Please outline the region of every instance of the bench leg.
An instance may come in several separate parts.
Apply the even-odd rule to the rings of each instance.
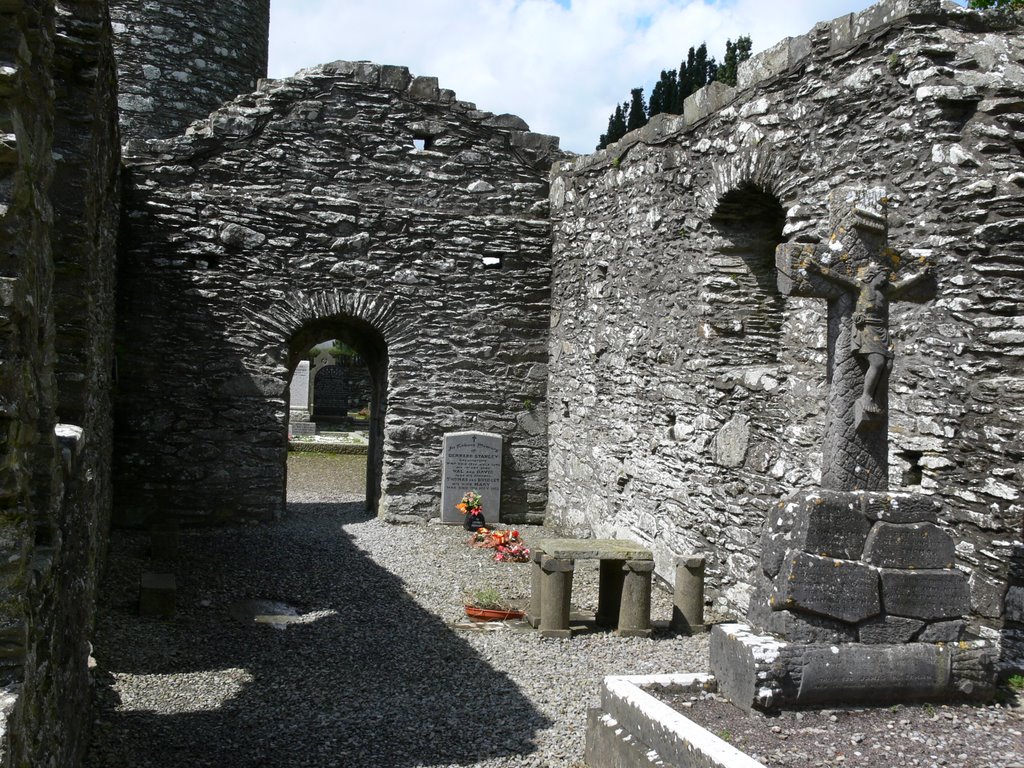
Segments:
[[[625,574],[622,560],[600,560],[598,607],[595,620],[600,627],[613,628],[618,624]]]
[[[541,622],[543,598],[543,572],[541,566],[541,560],[544,553],[540,550],[536,550],[532,553],[531,576],[531,593],[529,609],[526,618],[531,627],[538,628]]]
[[[574,564],[574,560],[560,560],[544,556],[541,561],[542,599],[540,632],[543,637],[566,638],[571,637],[571,630],[569,626],[570,602]]]
[[[618,624],[618,635],[626,637],[650,637],[651,633],[650,611],[651,605],[651,589],[654,561],[627,561],[623,567],[624,577]]]

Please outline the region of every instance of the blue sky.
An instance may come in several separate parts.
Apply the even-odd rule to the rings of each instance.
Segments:
[[[414,75],[438,76],[441,86],[455,90],[459,98],[476,103],[482,110],[519,114],[535,131],[560,136],[562,147],[579,153],[592,151],[615,104],[628,98],[631,87],[644,86],[646,94],[662,69],[676,68],[690,46],[706,41],[712,55],[721,60],[726,39],[751,34],[756,52],[787,36],[806,33],[817,22],[868,7],[867,0],[526,0],[272,0],[270,77],[285,77],[301,68],[344,58],[408,66]]]

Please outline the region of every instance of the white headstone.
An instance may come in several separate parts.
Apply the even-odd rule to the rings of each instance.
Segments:
[[[485,520],[490,524],[496,523],[500,518],[502,439],[498,434],[470,431],[445,434],[443,441],[442,462],[442,500],[441,519],[443,523],[462,524],[464,517],[455,506],[466,492],[475,491],[481,495]]]
[[[309,405],[309,390],[310,364],[308,360],[302,360],[298,364],[292,377],[290,388],[290,409],[308,409]]]

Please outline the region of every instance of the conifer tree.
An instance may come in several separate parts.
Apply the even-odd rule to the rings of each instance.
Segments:
[[[969,0],[968,7],[975,9],[1000,8],[1004,8],[1013,10],[1024,9],[1024,0]]]
[[[664,113],[673,113],[675,108],[678,85],[676,70],[662,70],[658,81],[654,86],[648,107],[648,116],[652,117],[657,114]]]
[[[647,106],[643,94],[643,88],[633,88],[631,91],[631,97],[628,109],[628,115],[626,127],[628,132],[643,127],[647,122]]]
[[[752,45],[751,37],[748,35],[739,37],[735,43],[727,39],[724,61],[717,71],[715,79],[727,85],[735,86],[737,82],[739,64],[750,58]]]

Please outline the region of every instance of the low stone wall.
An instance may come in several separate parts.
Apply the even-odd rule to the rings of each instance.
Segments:
[[[1020,19],[999,14],[979,15],[936,0],[890,1],[819,26],[750,60],[741,74],[739,90],[715,84],[687,100],[685,116],[662,116],[599,153],[558,164],[551,177],[554,230],[550,358],[550,518],[565,528],[633,538],[655,550],[660,573],[671,580],[677,554],[707,553],[707,590],[719,614],[744,616],[754,585],[762,523],[773,505],[799,488],[818,486],[826,386],[824,302],[780,296],[773,256],[777,243],[827,241],[827,194],[838,185],[856,183],[887,197],[891,243],[903,258],[927,257],[937,265],[938,299],[921,306],[893,305],[896,357],[890,392],[890,487],[936,495],[944,503],[940,523],[956,541],[956,567],[968,576],[973,629],[1005,641],[1006,663],[1023,663],[1003,601],[1022,518],[1022,459],[1017,438],[1024,426],[1024,380],[1020,367],[1024,213],[1024,161],[1019,150],[1024,82]]]

